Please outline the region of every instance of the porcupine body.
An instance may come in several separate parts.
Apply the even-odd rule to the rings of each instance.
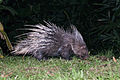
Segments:
[[[28,36],[24,39],[19,41],[14,48],[14,54],[18,54],[17,55],[21,54],[25,55],[26,54],[30,54],[32,55],[39,60],[40,60],[47,57],[52,56],[60,56],[65,59],[70,59],[71,55],[74,54],[79,57],[79,58],[84,59],[88,58],[89,54],[88,56],[88,50],[84,41],[81,34],[78,31],[76,27],[72,25],[71,27],[71,31],[66,31],[63,29],[59,27],[58,28],[55,24],[48,22],[50,23],[44,22],[47,24],[45,25],[40,24],[36,25],[25,25],[28,27],[24,30],[29,30],[29,32],[22,35]]]

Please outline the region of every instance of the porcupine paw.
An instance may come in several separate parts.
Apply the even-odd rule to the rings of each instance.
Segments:
[[[43,55],[40,53],[38,53],[34,55],[35,58],[39,60],[39,61],[43,59]]]
[[[67,53],[64,53],[61,55],[63,59],[64,58],[66,60],[71,60],[72,59],[69,54],[70,53],[65,52]]]
[[[72,58],[67,56],[68,57],[62,57],[66,60],[72,60]]]

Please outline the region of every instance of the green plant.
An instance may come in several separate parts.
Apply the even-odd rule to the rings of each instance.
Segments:
[[[0,39],[2,39],[6,41],[7,46],[10,51],[14,49],[13,48],[9,39],[7,35],[4,30],[3,26],[0,21]],[[4,58],[3,57],[1,54],[2,53],[3,54],[1,47],[0,46],[0,58]]]
[[[3,0],[0,0],[0,13],[4,11],[2,10],[6,10],[9,11],[12,15],[16,15],[17,13],[13,8],[3,5],[2,4]]]
[[[0,0],[0,4],[1,4],[3,0]]]
[[[104,0],[100,3],[94,3],[95,7],[96,6],[100,8],[95,9],[95,12],[98,13],[97,18],[97,22],[96,27],[93,27],[91,31],[91,35],[95,35],[96,39],[95,38],[95,43],[99,44],[98,45],[97,48],[100,47],[106,49],[113,49],[115,54],[116,54],[117,56],[120,51],[120,47],[119,49],[120,43],[120,34],[119,36],[120,32],[120,1],[118,0]]]

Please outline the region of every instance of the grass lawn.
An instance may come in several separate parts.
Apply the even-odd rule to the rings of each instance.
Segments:
[[[24,58],[21,56],[6,56],[2,59],[0,59],[0,80],[120,80],[120,58],[119,60],[118,58],[116,63],[112,60],[114,59],[109,59],[102,57],[92,56],[87,60],[82,60],[78,59],[75,57],[73,57],[73,60],[67,61],[63,59],[59,59],[53,58],[50,59],[45,61],[46,60],[39,61],[34,58],[30,56],[25,56]]]

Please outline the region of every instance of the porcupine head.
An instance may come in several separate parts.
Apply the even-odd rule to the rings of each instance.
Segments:
[[[88,50],[88,49],[84,40],[83,39],[82,35],[81,35],[75,26],[71,25],[72,31],[73,29],[72,34],[74,38],[71,44],[72,49],[75,55],[82,59],[87,59],[89,57]]]
[[[87,59],[89,57],[88,52],[88,50],[82,36],[79,32],[76,27],[72,25],[71,27],[71,31],[64,31],[66,30],[59,28],[61,27],[58,27],[54,24],[45,22],[46,24],[46,26],[41,24],[35,25],[27,25],[33,28],[28,28],[25,30],[30,30],[30,32],[24,34],[22,34],[27,36],[27,38],[23,40],[20,40],[14,48],[14,51],[12,51],[16,54],[31,54],[36,58],[39,60],[43,59],[43,57],[52,56],[60,56],[64,58],[65,59],[69,59],[71,54],[70,53],[71,51],[77,56],[82,59]]]

